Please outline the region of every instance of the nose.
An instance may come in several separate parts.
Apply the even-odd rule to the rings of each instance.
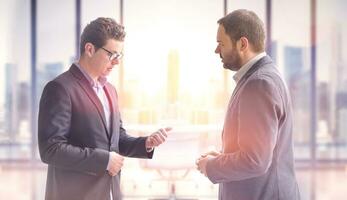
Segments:
[[[120,60],[118,59],[113,59],[112,61],[111,59],[111,64],[114,65],[118,65],[120,62]]]
[[[215,53],[218,54],[220,53],[220,49],[218,45],[215,50]]]

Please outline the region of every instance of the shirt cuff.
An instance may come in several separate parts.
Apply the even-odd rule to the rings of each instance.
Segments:
[[[154,149],[154,147],[150,147],[152,148],[146,148],[147,153],[149,153],[153,151]]]
[[[111,155],[112,152],[109,152],[109,157],[107,166],[106,170],[108,171],[110,166],[109,167],[110,163]]]

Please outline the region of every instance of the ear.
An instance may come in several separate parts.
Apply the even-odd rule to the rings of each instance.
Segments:
[[[249,47],[249,42],[247,38],[245,37],[241,37],[239,40],[239,47],[240,51],[244,51],[248,49]]]
[[[95,52],[95,48],[93,44],[91,43],[86,43],[84,47],[85,49],[85,53],[88,57],[92,57],[93,56]]]

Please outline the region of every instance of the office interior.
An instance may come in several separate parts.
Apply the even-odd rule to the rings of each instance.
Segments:
[[[218,198],[218,185],[213,184],[195,169],[195,160],[203,151],[221,148],[221,134],[226,107],[235,85],[233,78],[234,72],[224,70],[219,56],[214,53],[216,45],[217,20],[233,10],[243,8],[255,11],[264,22],[267,34],[266,51],[276,63],[286,82],[292,97],[294,116],[294,125],[293,129],[296,172],[302,200],[347,200],[347,11],[347,1],[341,0],[127,0],[0,0],[0,83],[0,171],[0,199],[37,200],[44,198],[47,165],[40,161],[37,144],[37,119],[39,99],[45,84],[69,68],[79,55],[79,37],[86,24],[98,17],[111,17],[125,26],[126,34],[123,60],[109,76],[109,80],[118,90],[120,108],[124,125],[129,134],[136,136],[147,135],[163,126],[170,126],[174,128],[167,142],[157,149],[152,160],[126,158],[122,173],[121,188],[125,200],[163,199],[188,199],[213,200]]]

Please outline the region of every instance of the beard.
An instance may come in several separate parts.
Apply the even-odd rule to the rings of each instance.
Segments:
[[[226,69],[228,69],[232,71],[238,71],[241,67],[241,59],[240,55],[236,52],[227,56],[223,56],[220,54],[221,59],[222,57],[223,67]]]

